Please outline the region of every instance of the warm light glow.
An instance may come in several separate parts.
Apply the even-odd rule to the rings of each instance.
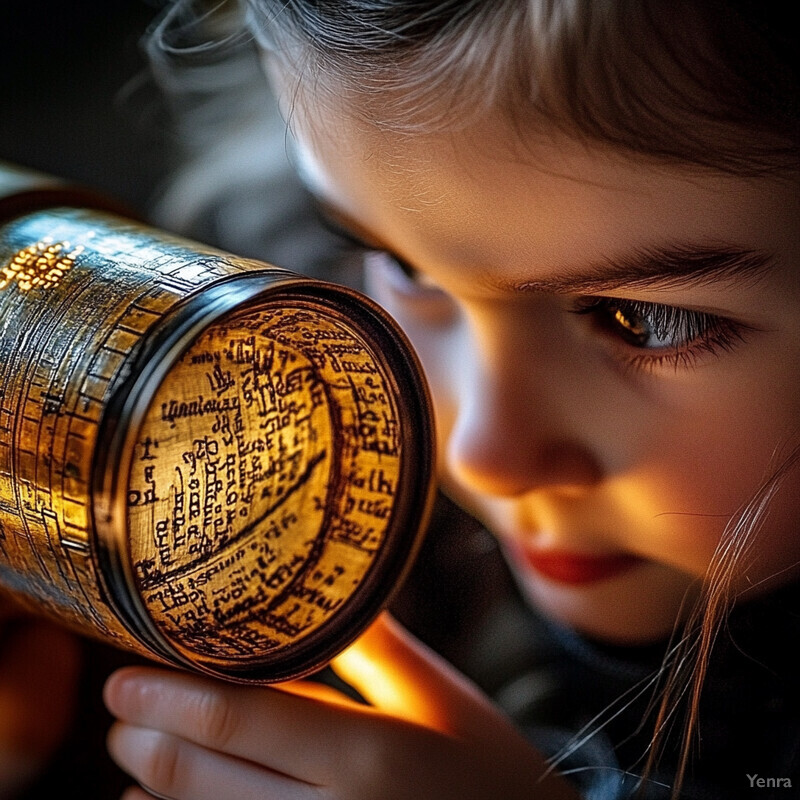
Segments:
[[[169,639],[193,653],[224,659],[245,659],[286,648],[317,631],[334,616],[361,585],[386,537],[401,467],[395,405],[381,367],[355,332],[342,323],[284,303],[230,316],[211,325],[171,369],[155,393],[136,443],[127,496],[130,550],[141,596],[152,618]]]
[[[411,699],[392,679],[391,665],[377,661],[372,653],[367,650],[364,645],[356,643],[340,654],[335,660],[336,670],[359,686],[368,687],[369,703],[388,713],[397,713],[404,717]]]
[[[83,251],[83,246],[77,246],[72,250],[69,242],[53,242],[49,239],[44,239],[17,252],[6,266],[0,270],[0,291],[15,282],[20,290],[26,292],[34,288],[50,289],[57,285],[66,273],[73,267],[75,260]]]
[[[451,729],[451,721],[445,708],[428,686],[432,674],[439,670],[435,663],[439,658],[415,640],[413,646],[403,640],[409,635],[384,617],[352,645],[335,658],[332,665],[341,678],[356,688],[369,703],[384,713],[438,730],[444,731]]]

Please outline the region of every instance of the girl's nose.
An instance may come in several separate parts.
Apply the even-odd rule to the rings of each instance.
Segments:
[[[589,440],[586,396],[571,378],[558,352],[549,347],[544,354],[530,348],[497,350],[483,343],[459,369],[457,406],[444,452],[448,473],[465,489],[500,496],[518,496],[544,488],[574,493],[595,485],[602,479],[601,463]]]

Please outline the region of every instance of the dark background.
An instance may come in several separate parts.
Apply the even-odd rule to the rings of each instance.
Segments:
[[[2,0],[0,7],[0,160],[36,169],[97,189],[121,202],[138,216],[146,216],[150,199],[174,158],[174,139],[146,81],[146,61],[139,41],[159,11],[159,3],[140,0]],[[77,719],[51,769],[24,797],[34,799],[55,797],[105,800],[118,797],[131,781],[116,768],[105,753],[105,734],[112,720],[101,704],[101,685],[112,668],[136,660],[127,655],[88,641],[83,643],[84,666]]]
[[[152,92],[146,88],[145,58],[139,42],[162,5],[156,0],[2,0],[0,10],[0,158],[93,186],[138,210],[143,210],[173,157],[173,139]]]
[[[149,206],[179,155],[180,147],[172,125],[149,78],[141,40],[164,4],[153,0],[1,0],[0,15],[0,160],[40,170],[96,189],[123,203],[134,215],[147,220]],[[409,583],[393,604],[392,611],[418,635],[488,687],[502,682],[503,675],[492,671],[501,660],[514,663],[514,654],[497,646],[495,629],[499,624],[503,638],[512,641],[522,657],[525,639],[498,599],[508,591],[508,579],[492,543],[481,528],[439,498],[429,534]],[[103,681],[113,668],[139,659],[86,640],[78,720],[51,769],[25,797],[30,798],[116,798],[130,781],[106,756],[104,738],[111,719],[102,705],[100,692]],[[461,631],[478,628],[488,632],[483,651],[464,646]]]

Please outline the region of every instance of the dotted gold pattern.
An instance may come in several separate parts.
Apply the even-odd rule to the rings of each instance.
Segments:
[[[375,594],[387,597],[399,560],[383,558],[407,527],[396,523],[409,489],[404,465],[411,461],[406,436],[410,424],[388,357],[349,311],[285,289],[224,311],[193,342],[183,340],[145,394],[147,407],[133,430],[131,420],[103,417],[152,332],[180,322],[185,300],[222,281],[233,287],[255,265],[97,212],[56,208],[0,225],[0,291],[0,335],[0,591],[10,591],[20,603],[87,633],[148,656],[239,680],[271,682],[318,667],[318,648],[363,621]],[[130,432],[123,441],[131,465],[124,476],[107,430],[101,437],[104,418]],[[130,574],[99,559],[100,538],[130,567]],[[268,267],[258,280],[280,286],[290,274]],[[283,657],[297,652],[304,658],[282,672]],[[136,616],[118,598],[136,599]],[[250,273],[242,285],[254,286]]]
[[[56,286],[67,272],[71,270],[77,257],[84,251],[82,246],[72,247],[68,241],[54,242],[49,239],[43,239],[17,252],[0,272],[0,291],[8,288],[11,284],[16,283],[20,291],[26,292],[35,288],[50,289]]]

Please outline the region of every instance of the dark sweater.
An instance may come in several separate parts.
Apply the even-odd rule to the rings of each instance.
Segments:
[[[738,798],[800,798],[800,624],[800,587],[794,585],[734,609],[714,646],[701,698],[696,740],[680,797],[701,800],[734,800]],[[610,648],[586,641],[569,632],[538,620],[537,627],[550,659],[532,668],[550,675],[549,689],[525,710],[520,721],[535,741],[551,755],[565,745],[584,724],[595,734],[559,766],[580,783],[586,798],[609,800],[634,796],[654,726],[653,679],[662,663],[666,646],[646,648]],[[685,704],[678,704],[672,727],[657,762],[638,797],[669,798],[677,766]],[[596,714],[606,724],[591,723]]]
[[[575,743],[578,732],[583,731],[583,745],[557,766],[579,785],[587,800],[619,800],[635,796],[654,728],[654,677],[661,668],[667,643],[638,648],[605,646],[541,619],[522,602],[489,535],[445,500],[441,500],[415,574],[396,606],[402,620],[484,688],[513,717],[536,745],[550,756]],[[689,800],[726,800],[800,797],[800,584],[794,584],[735,608],[722,629],[713,650],[701,700],[698,729],[680,797]],[[678,708],[674,725],[640,797],[650,800],[669,799],[677,765],[685,708]]]

